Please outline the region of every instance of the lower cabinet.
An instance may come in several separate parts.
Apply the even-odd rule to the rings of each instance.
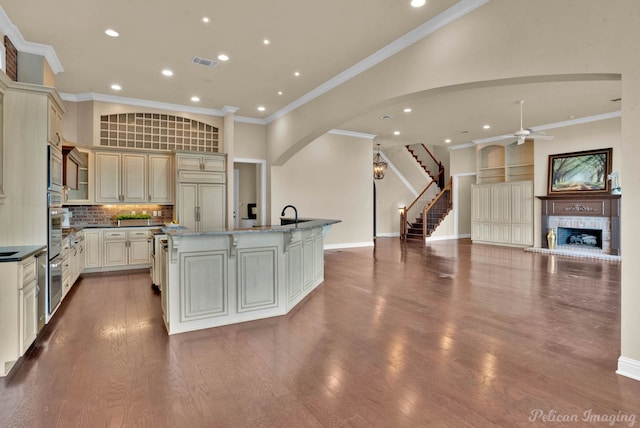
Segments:
[[[95,272],[133,268],[147,267],[151,265],[151,242],[149,238],[149,227],[139,227],[135,228],[119,228],[85,229],[83,245],[84,261],[84,272]]]
[[[36,338],[37,334],[38,309],[36,280],[36,260],[32,257],[21,264],[21,273],[22,281],[19,286],[20,318],[20,354],[23,355]]]

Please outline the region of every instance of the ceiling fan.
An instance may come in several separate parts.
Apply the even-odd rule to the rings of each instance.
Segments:
[[[542,132],[536,132],[529,128],[525,129],[523,127],[523,108],[524,100],[517,101],[520,105],[520,129],[511,136],[505,136],[505,138],[509,138],[516,137],[518,146],[524,144],[527,139],[551,140],[555,137],[549,136]]]

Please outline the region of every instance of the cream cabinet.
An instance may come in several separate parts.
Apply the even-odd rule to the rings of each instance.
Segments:
[[[95,157],[96,169],[95,176],[96,182],[95,201],[101,203],[143,203],[147,202],[147,180],[146,155],[134,153],[96,152]]]
[[[37,283],[36,273],[37,269],[36,260],[33,256],[20,263],[19,276],[20,280],[19,285],[20,318],[20,355],[24,354],[31,344],[35,341],[37,334],[38,311],[37,292],[36,281]]]
[[[105,151],[97,151],[95,155],[95,203],[148,203],[169,204],[173,203],[173,191],[172,156],[163,154],[127,153]]]
[[[76,147],[80,153],[85,159],[85,164],[78,166],[78,184],[77,189],[71,189],[65,185],[64,190],[64,205],[85,205],[92,204],[94,199],[93,193],[94,191],[93,175],[94,170],[94,166],[93,152]]]
[[[83,231],[84,235],[84,268],[89,269],[94,268],[98,268],[102,266],[102,229],[87,229]]]
[[[63,114],[60,108],[53,102],[49,101],[48,106],[48,142],[58,147],[61,147],[62,141]]]
[[[202,232],[220,230],[226,228],[226,154],[203,154],[178,152],[176,156],[177,178],[175,211],[180,224],[189,229]]]
[[[193,153],[185,153],[181,152],[176,155],[177,163],[177,169],[186,171],[223,172],[226,170],[226,159],[223,155],[216,154],[208,155]]]
[[[150,256],[150,250],[149,233],[147,228],[139,229],[107,229],[103,231],[103,268],[114,267],[144,265],[150,265],[151,261]]]
[[[224,228],[226,224],[225,220],[226,208],[226,187],[222,184],[186,183],[180,183],[178,186],[179,201],[178,199],[178,220],[181,225],[191,230],[202,232],[219,230]]]
[[[529,181],[520,182],[472,185],[472,241],[480,242],[522,246],[533,246],[533,183]]]
[[[160,154],[148,154],[148,163],[149,174],[148,176],[149,188],[148,203],[169,204],[173,203],[173,184],[174,182],[172,172],[172,156]]]

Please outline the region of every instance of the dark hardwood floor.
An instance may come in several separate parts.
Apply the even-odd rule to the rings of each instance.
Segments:
[[[434,242],[427,245],[380,237],[375,248],[326,251],[325,282],[288,316],[169,336],[162,325],[159,296],[151,291],[149,274],[139,272],[85,276],[74,288],[23,364],[0,384],[0,426],[51,427],[403,427],[634,426],[640,417],[640,382],[614,374],[619,354],[620,264],[549,256],[503,247],[472,244],[467,240]]]

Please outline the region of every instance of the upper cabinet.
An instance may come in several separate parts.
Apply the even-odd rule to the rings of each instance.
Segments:
[[[126,153],[106,151],[95,151],[95,203],[148,203],[171,204],[173,200],[172,159],[170,155],[160,154]]]
[[[143,154],[124,154],[112,152],[95,152],[96,168],[96,188],[95,201],[99,203],[143,203],[147,201],[147,187],[146,156]]]
[[[93,172],[94,166],[93,153],[87,149],[76,147],[76,149],[82,158],[82,162],[78,163],[76,177],[76,184],[75,188],[66,183],[64,187],[64,204],[74,205],[89,204],[93,202],[93,182],[91,173]],[[71,162],[69,159],[65,158],[62,162]]]
[[[62,143],[63,114],[59,107],[53,102],[49,101],[48,108],[48,142],[58,147],[61,147]]]
[[[476,156],[477,168],[477,184],[485,184],[533,180],[534,176],[534,150],[534,141],[531,139],[527,139],[524,144],[518,145],[516,141],[506,145],[492,144],[490,143],[477,146]]]

